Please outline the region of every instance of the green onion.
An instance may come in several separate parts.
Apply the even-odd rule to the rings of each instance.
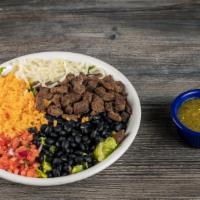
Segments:
[[[6,67],[0,67],[0,75],[1,75],[3,71],[5,68]]]
[[[37,90],[34,88],[29,88],[28,91],[33,93],[34,96],[38,95],[37,94]]]
[[[96,66],[92,65],[88,67],[88,73],[91,73],[92,70],[95,69]]]

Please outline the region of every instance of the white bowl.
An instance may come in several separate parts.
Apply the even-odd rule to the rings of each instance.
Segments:
[[[15,59],[34,58],[42,58],[46,59],[59,58],[65,59],[73,61],[95,65],[100,68],[104,69],[107,74],[111,74],[115,80],[120,80],[125,84],[128,95],[128,100],[133,110],[131,117],[130,117],[127,130],[126,129],[127,136],[117,149],[105,160],[88,169],[81,172],[63,177],[42,179],[44,178],[33,178],[17,175],[7,172],[3,170],[0,170],[0,177],[13,182],[29,185],[46,186],[60,185],[63,184],[70,183],[84,179],[93,175],[103,170],[108,167],[122,156],[130,146],[135,138],[139,128],[141,119],[141,107],[139,98],[137,93],[135,89],[126,77],[120,72],[116,69],[110,65],[98,59],[88,56],[76,53],[66,52],[43,52],[31,54],[16,58],[7,62],[2,64],[1,66],[9,66]]]

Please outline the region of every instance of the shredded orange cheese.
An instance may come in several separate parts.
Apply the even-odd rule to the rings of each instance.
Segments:
[[[31,127],[35,127],[39,129],[42,123],[43,124],[47,123],[46,119],[44,117],[44,113],[42,113],[36,110],[35,101],[35,99],[32,93],[33,92],[28,92],[29,84],[28,84],[24,81],[16,78],[13,74],[10,74],[5,77],[1,77],[0,80],[0,133],[12,138],[19,134],[21,132],[27,130],[27,128]]]

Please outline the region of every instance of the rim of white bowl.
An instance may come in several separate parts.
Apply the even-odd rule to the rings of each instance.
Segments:
[[[139,98],[137,93],[135,89],[128,79],[120,72],[115,68],[109,64],[102,61],[96,58],[86,55],[77,53],[57,51],[49,51],[47,52],[41,52],[30,54],[15,58],[6,62],[0,65],[5,66],[10,65],[14,60],[30,58],[38,58],[49,59],[60,58],[73,61],[95,65],[100,68],[104,69],[106,73],[111,74],[114,78],[114,79],[122,81],[125,85],[128,93],[128,99],[131,106],[133,110],[131,117],[130,117],[128,126],[126,131],[127,135],[123,142],[120,145],[110,156],[103,161],[83,171],[76,174],[72,174],[67,176],[54,178],[36,178],[26,177],[18,175],[2,170],[0,170],[0,177],[10,181],[18,183],[27,185],[44,186],[49,186],[60,185],[74,182],[82,180],[91,176],[103,170],[108,167],[120,158],[127,150],[130,146],[134,140],[139,128],[141,119],[141,107]]]

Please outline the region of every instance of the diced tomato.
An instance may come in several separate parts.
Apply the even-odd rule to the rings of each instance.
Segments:
[[[39,165],[36,161],[36,159],[39,155],[39,151],[38,150],[34,144],[32,144],[33,136],[29,132],[25,132],[12,139],[7,138],[3,136],[0,136],[0,169],[3,169],[13,173],[25,176],[34,177],[38,177],[36,170]]]
[[[11,142],[11,145],[14,150],[19,146],[20,142],[20,138],[19,137],[15,137]]]
[[[17,167],[13,172],[14,174],[18,174],[19,173],[19,169]]]
[[[32,177],[36,177],[37,175],[36,171],[33,167],[31,170],[30,168],[27,172],[27,176]]]
[[[21,158],[26,158],[28,156],[28,152],[26,151],[21,151],[18,153]]]
[[[26,170],[24,169],[25,170],[21,170],[20,175],[25,176],[26,176]]]

